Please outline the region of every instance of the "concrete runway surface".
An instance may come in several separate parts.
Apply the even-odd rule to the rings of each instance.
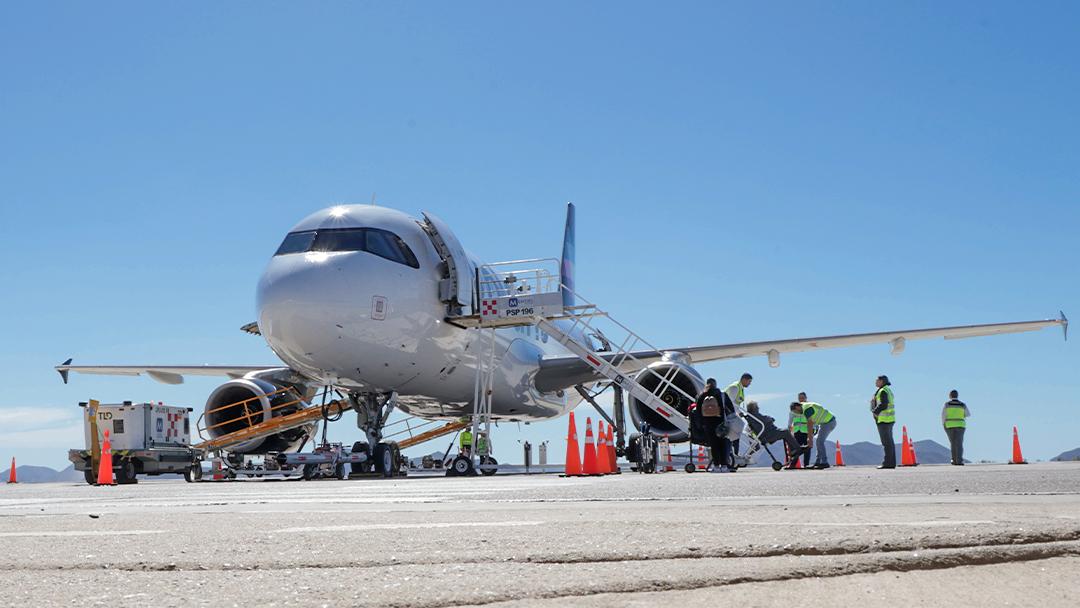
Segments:
[[[818,471],[745,470],[733,475],[675,473],[564,479],[553,476],[498,476],[490,478],[410,478],[398,480],[250,481],[186,484],[181,481],[142,481],[136,486],[101,488],[70,484],[0,486],[0,606],[464,606],[689,606],[708,605],[777,606],[1076,606],[1080,605],[1080,462],[1023,465],[931,466],[885,471],[856,467]]]

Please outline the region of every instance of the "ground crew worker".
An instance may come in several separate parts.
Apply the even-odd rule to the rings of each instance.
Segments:
[[[811,448],[808,434],[807,433],[807,422],[805,416],[801,414],[796,414],[793,410],[789,412],[788,428],[803,449],[802,453],[803,463],[803,467],[809,468],[811,463]],[[798,403],[807,403],[807,397],[805,392],[798,393]]]
[[[752,375],[744,372],[738,381],[732,383],[726,387],[724,391],[737,409],[742,408],[745,398],[745,388],[748,388],[752,382]],[[738,455],[740,448],[740,439],[731,440],[734,455]]]
[[[477,453],[482,459],[490,454],[488,452],[489,447],[486,432],[484,431],[479,431],[476,437],[476,447]]]
[[[774,418],[760,412],[759,405],[754,401],[749,401],[747,405],[747,422],[749,427],[762,443],[767,446],[777,441],[783,441],[788,455],[784,465],[789,469],[793,468],[803,449],[798,443],[790,431],[786,429],[782,430],[776,427]]]
[[[807,435],[815,437],[816,460],[813,469],[825,469],[830,467],[825,446],[826,439],[836,427],[837,419],[830,411],[820,404],[812,402],[801,403],[792,401],[791,410],[806,417],[807,423]]]
[[[945,403],[942,412],[942,423],[949,440],[951,448],[951,464],[957,466],[963,466],[963,440],[966,427],[966,419],[971,415],[968,406],[958,399],[958,391],[954,389],[949,394],[950,400]]]
[[[894,469],[896,465],[895,443],[893,437],[893,429],[895,422],[895,399],[891,388],[891,384],[887,376],[881,375],[876,380],[876,391],[874,396],[871,400],[871,411],[877,427],[884,454],[883,463],[877,469]]]
[[[471,456],[471,452],[473,441],[473,437],[471,428],[467,427],[460,432],[460,453],[465,456]]]

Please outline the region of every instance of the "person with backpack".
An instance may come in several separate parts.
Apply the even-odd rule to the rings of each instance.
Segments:
[[[734,408],[726,394],[717,388],[716,379],[708,378],[704,388],[697,396],[695,400],[696,405],[695,414],[691,422],[700,415],[699,432],[706,439],[711,451],[712,459],[712,471],[717,473],[734,471],[731,450],[731,442],[719,431],[723,428],[725,418],[734,412]]]

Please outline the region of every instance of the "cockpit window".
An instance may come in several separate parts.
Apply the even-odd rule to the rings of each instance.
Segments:
[[[339,230],[332,230],[318,231],[315,241],[311,250],[318,252],[365,251],[365,229],[343,229]]]
[[[365,251],[392,261],[415,268],[419,268],[418,260],[405,242],[397,235],[388,231],[372,228],[347,228],[289,233],[275,255],[282,255],[309,252],[336,252]]]
[[[366,250],[371,253],[402,264],[407,264],[406,260],[397,244],[392,239],[389,233],[376,230],[367,230]]]
[[[288,234],[276,252],[274,256],[305,252],[310,250],[316,235],[315,231],[309,231],[305,232],[298,232]]]

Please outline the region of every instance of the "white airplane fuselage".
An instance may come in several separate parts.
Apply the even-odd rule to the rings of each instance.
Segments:
[[[429,236],[415,219],[399,211],[378,206],[350,205],[321,210],[303,219],[289,234],[371,227],[397,235],[415,257],[418,268],[366,251],[309,251],[274,255],[258,283],[256,303],[258,326],[268,345],[285,364],[310,378],[351,390],[390,393],[415,397],[401,400],[402,410],[427,418],[449,418],[471,413],[478,354],[490,354],[491,330],[464,329],[446,322],[446,305],[438,298],[442,260]],[[565,354],[569,351],[531,326],[495,329],[495,367],[492,411],[495,418],[506,420],[537,420],[560,416],[581,401],[569,391],[541,393],[532,385],[540,357],[549,354]]]

